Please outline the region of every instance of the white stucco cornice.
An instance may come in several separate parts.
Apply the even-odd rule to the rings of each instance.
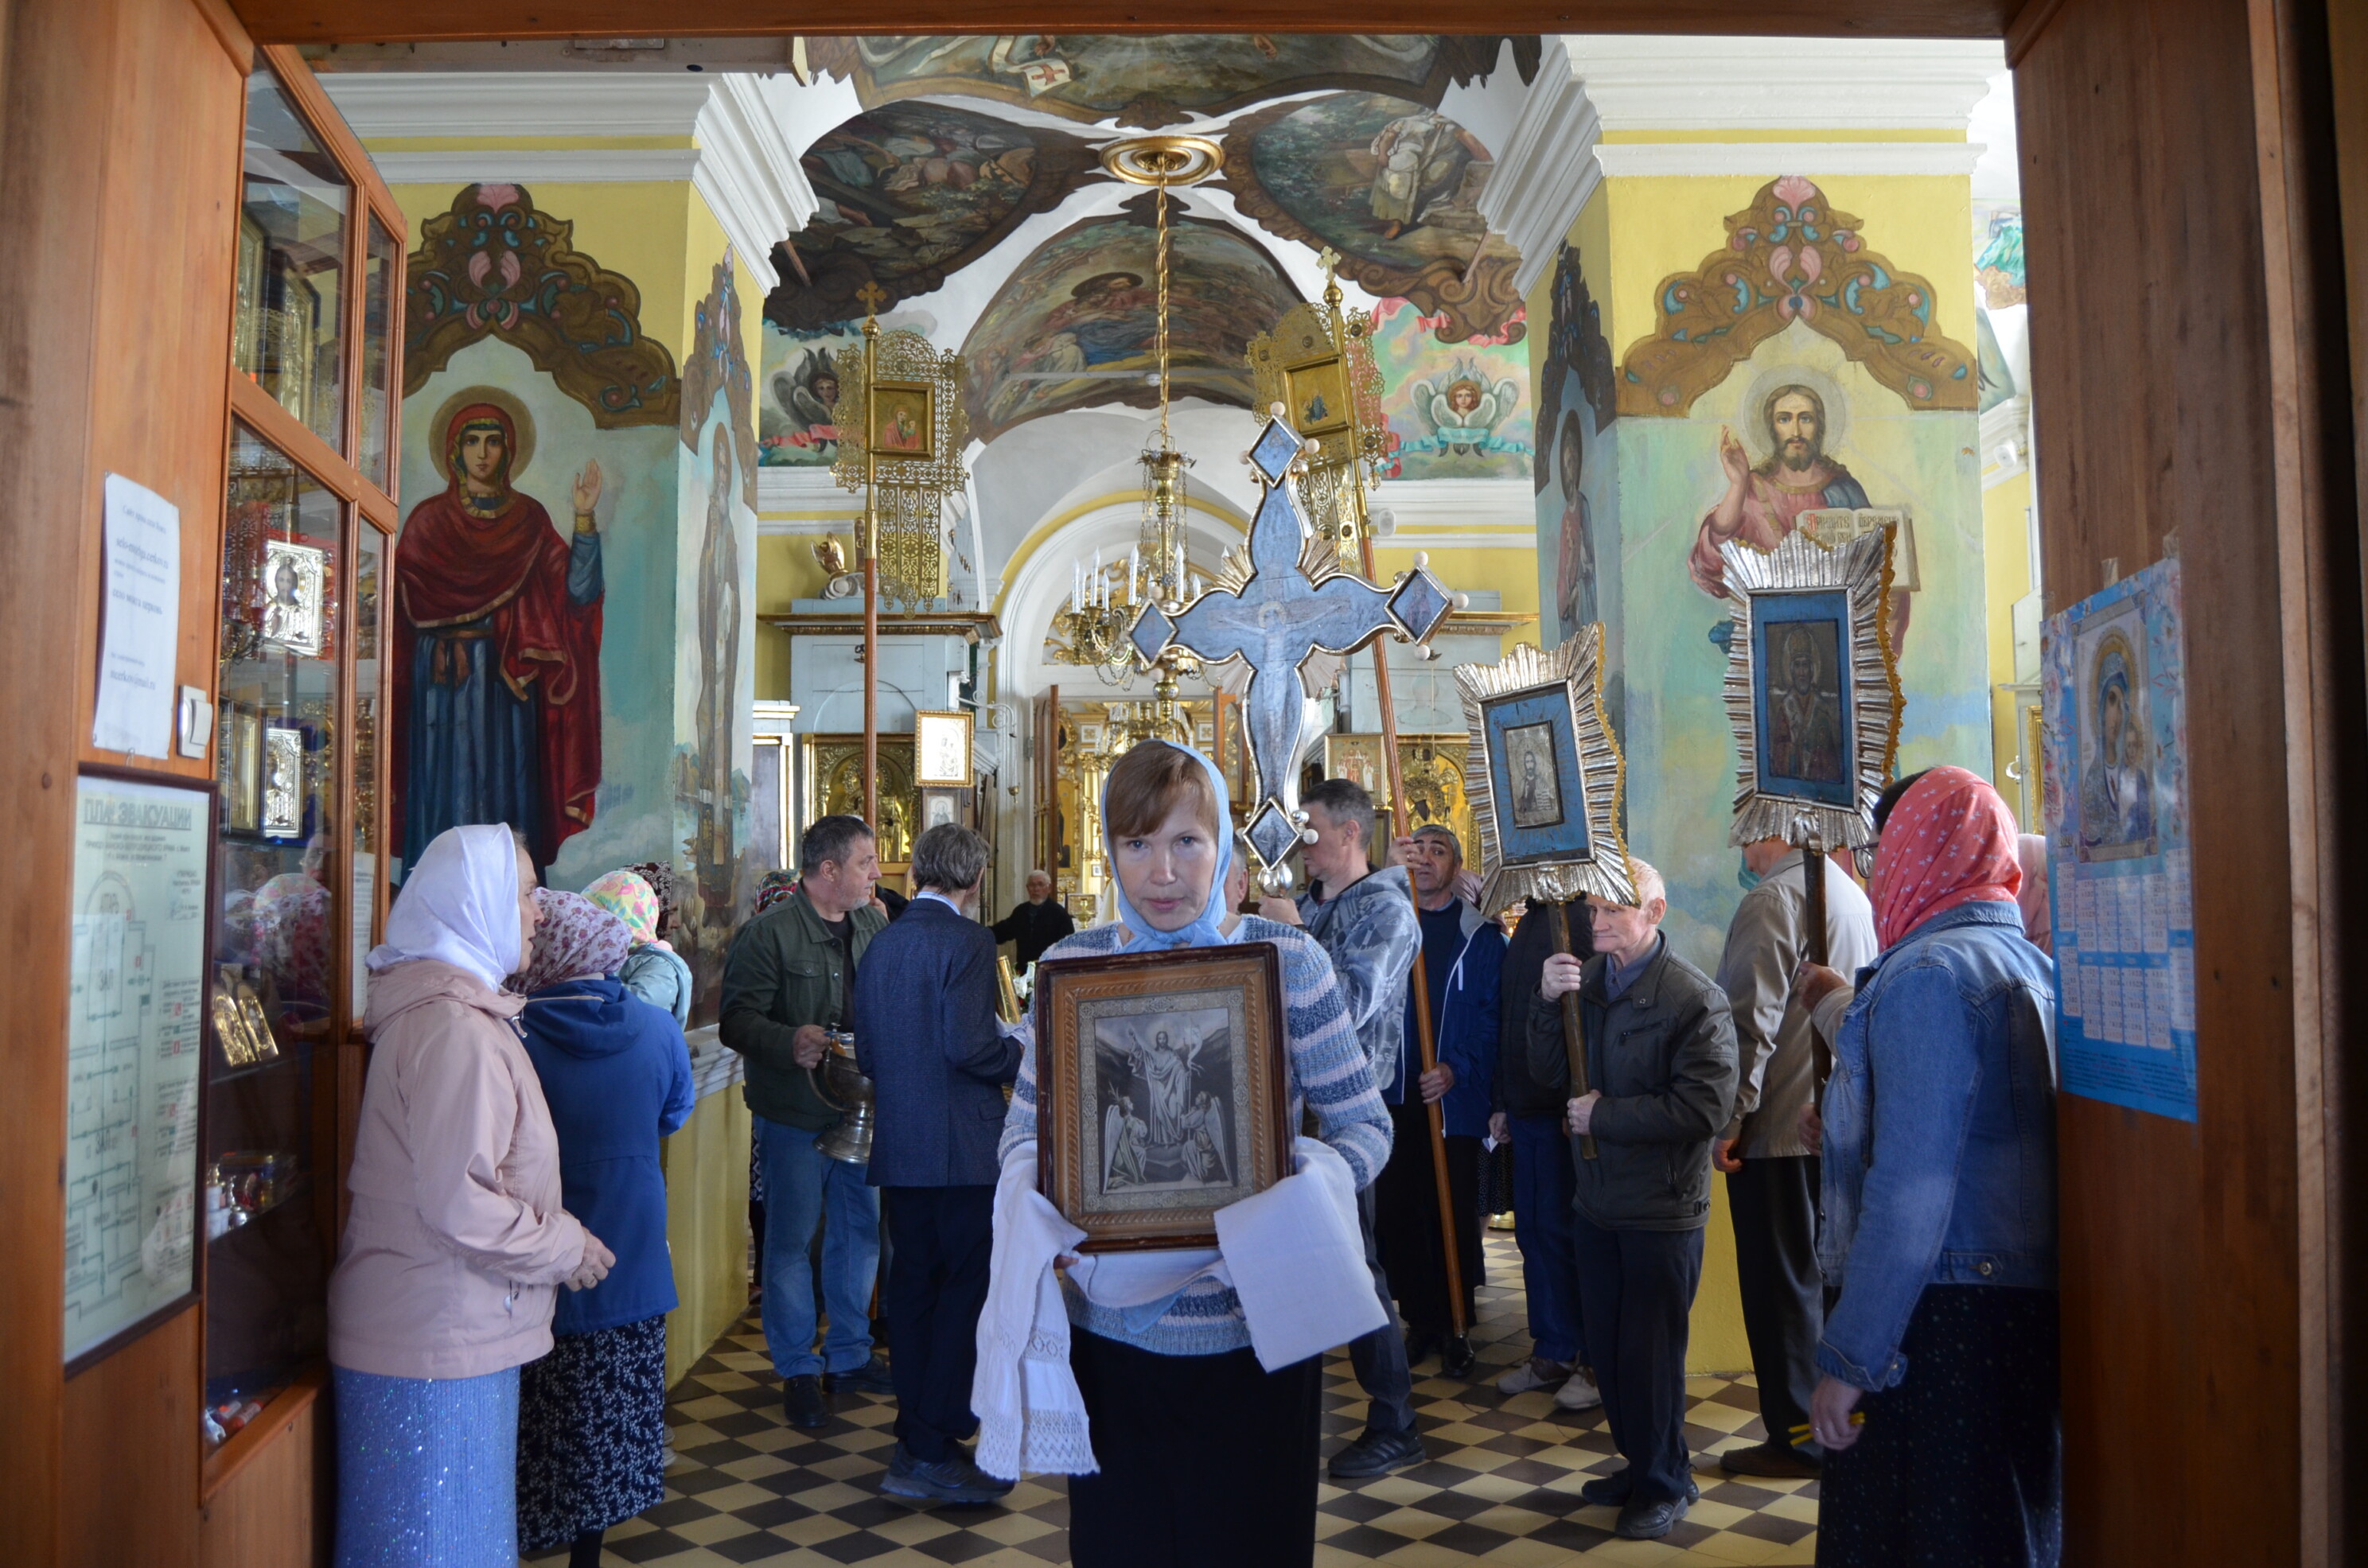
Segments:
[[[818,206],[797,155],[756,77],[743,74],[649,74],[624,73],[385,73],[325,74],[323,84],[389,184],[461,184],[487,181],[598,183],[689,180],[764,290],[779,281],[771,260],[774,244],[803,228]],[[686,147],[510,148],[465,144],[524,139],[685,138]],[[447,144],[432,150],[385,145],[433,138]]]
[[[1960,139],[2004,63],[1998,41],[1564,35],[1547,39],[1541,65],[1479,204],[1484,217],[1519,250],[1515,285],[1525,296],[1554,263],[1565,235],[1602,178],[1627,176],[1970,174],[1983,149]],[[1797,131],[1782,140],[1677,140],[1674,133]]]
[[[1735,130],[1964,131],[1972,111],[2003,64],[2003,45],[1996,40],[1566,35],[1561,40],[1573,70],[1600,115],[1604,131]]]
[[[1602,173],[1593,155],[1600,130],[1599,115],[1579,81],[1563,40],[1549,38],[1536,76],[1477,204],[1484,220],[1513,245],[1520,259],[1514,277],[1516,290],[1525,297],[1559,256],[1564,238],[1599,183]]]

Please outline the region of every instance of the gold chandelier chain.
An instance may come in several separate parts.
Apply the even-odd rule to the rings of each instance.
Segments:
[[[1157,356],[1159,385],[1159,433],[1163,451],[1171,448],[1169,422],[1169,305],[1170,272],[1167,181],[1163,178],[1156,187],[1156,218]]]

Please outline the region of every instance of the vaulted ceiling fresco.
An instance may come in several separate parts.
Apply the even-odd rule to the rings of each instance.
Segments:
[[[1072,408],[1114,402],[1147,408],[1156,403],[1155,231],[1150,225],[1150,194],[1129,202],[1128,215],[1085,221],[1045,242],[1010,274],[962,346],[967,363],[965,395],[973,435],[987,441],[1024,421]],[[1228,225],[1171,215],[1170,381],[1175,395],[1248,407],[1255,394],[1246,357],[1249,337],[1269,330],[1300,298],[1276,262],[1255,242]]]
[[[1519,257],[1501,238],[1490,234],[1476,204],[1494,169],[1494,155],[1474,134],[1434,108],[1400,97],[1360,91],[1272,106],[1235,120],[1225,138],[1224,183],[1243,213],[1278,236],[1339,252],[1342,274],[1377,296],[1402,296],[1441,321],[1437,333],[1442,343],[1497,336],[1512,323],[1522,303],[1512,280]]]
[[[960,96],[1013,103],[1087,123],[1114,119],[1120,126],[1156,129],[1201,114],[1221,113],[1270,97],[1326,88],[1363,88],[1436,104],[1448,85],[1486,74],[1498,62],[1502,35],[994,35],[812,39],[806,44],[811,65],[852,79],[865,106],[926,96]],[[1536,69],[1541,41],[1533,36],[1515,40],[1517,62],[1525,81]]]
[[[765,314],[784,328],[811,331],[865,313],[859,293],[872,283],[892,301],[933,291],[953,272],[988,252],[1028,215],[1055,207],[1084,177],[1101,178],[1094,152],[1073,137],[931,103],[892,104],[857,116],[815,141],[801,160],[821,203],[815,218],[782,249],[780,284],[768,299]]]

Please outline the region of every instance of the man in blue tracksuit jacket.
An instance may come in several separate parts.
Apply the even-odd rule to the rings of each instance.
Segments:
[[[1434,1158],[1426,1106],[1442,1100],[1444,1145],[1466,1323],[1484,1264],[1477,1187],[1482,1139],[1487,1130],[1499,1033],[1499,983],[1506,942],[1502,929],[1455,892],[1463,859],[1456,835],[1441,824],[1427,824],[1396,843],[1395,857],[1407,866],[1417,903],[1438,1067],[1430,1074],[1419,1074],[1414,996],[1409,986],[1402,1048],[1381,1089],[1392,1110],[1395,1135],[1392,1158],[1376,1182],[1377,1232],[1384,1268],[1407,1326],[1409,1364],[1439,1349],[1448,1376],[1463,1376],[1472,1369],[1469,1346],[1454,1348]]]

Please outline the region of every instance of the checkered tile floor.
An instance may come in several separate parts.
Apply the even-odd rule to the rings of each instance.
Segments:
[[[1611,1534],[1614,1511],[1580,1506],[1576,1492],[1588,1477],[1621,1468],[1599,1412],[1561,1413],[1545,1392],[1500,1396],[1493,1380],[1528,1350],[1518,1256],[1508,1234],[1488,1234],[1488,1267],[1474,1333],[1481,1364],[1469,1384],[1417,1369],[1417,1415],[1433,1460],[1414,1470],[1344,1488],[1320,1487],[1318,1568],[1380,1562],[1426,1568],[1480,1562],[1522,1568],[1570,1561],[1629,1564],[1809,1563],[1815,1559],[1816,1483],[1728,1479],[1707,1455],[1764,1437],[1749,1380],[1691,1379],[1688,1432],[1703,1491],[1690,1515],[1661,1542],[1621,1542]],[[783,1423],[778,1386],[753,1315],[716,1346],[675,1391],[668,1415],[677,1453],[664,1502],[609,1533],[603,1563],[700,1568],[720,1564],[869,1564],[887,1568],[961,1563],[1024,1568],[1066,1562],[1066,1494],[1058,1477],[1024,1481],[999,1507],[912,1512],[876,1491],[894,1441],[892,1402],[841,1394],[832,1425],[809,1436]],[[1364,1401],[1343,1354],[1326,1362],[1326,1455],[1360,1429]],[[564,1563],[564,1551],[535,1562]]]

